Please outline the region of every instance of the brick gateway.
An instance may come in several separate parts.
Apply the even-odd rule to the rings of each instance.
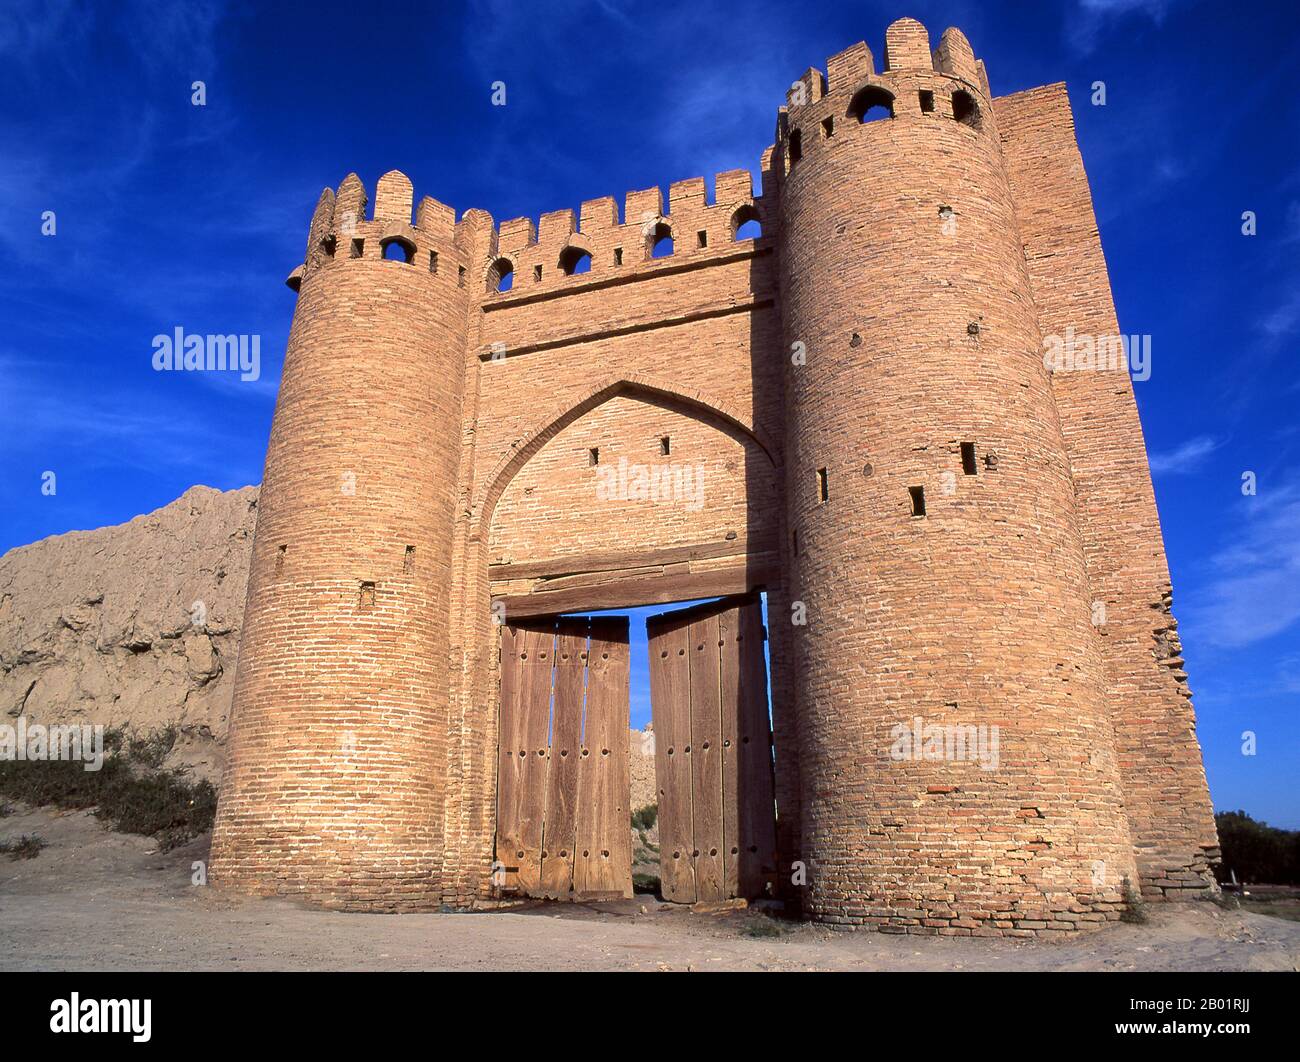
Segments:
[[[237,676],[228,761],[213,843],[213,880],[223,887],[358,910],[417,910],[489,900],[497,841],[501,620],[766,590],[769,604],[778,878],[809,918],[914,932],[1023,933],[1074,929],[1116,918],[1130,888],[1154,898],[1204,893],[1218,852],[1142,434],[1127,372],[1045,369],[1044,337],[1118,335],[1106,268],[1063,84],[995,98],[963,34],[947,29],[933,53],[924,26],[906,18],[889,26],[881,68],[861,43],[802,75],[780,111],[758,198],[745,170],[673,183],[666,205],[656,188],[541,216],[504,222],[414,196],[400,171],[380,177],[372,204],[355,174],[320,198],[310,228],[266,464]],[[999,728],[997,768],[966,759],[891,756],[899,725]],[[673,486],[666,500],[626,488],[648,469]],[[757,239],[735,239],[748,221],[762,226]]]

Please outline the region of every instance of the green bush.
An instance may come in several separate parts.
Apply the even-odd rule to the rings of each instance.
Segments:
[[[0,795],[37,806],[50,805],[73,809],[95,808],[95,814],[119,831],[154,836],[165,851],[211,829],[215,813],[217,793],[208,781],[193,782],[180,771],[156,769],[176,740],[173,727],[141,737],[132,736],[119,729],[105,732],[105,757],[100,771],[86,771],[82,762],[69,760],[31,761],[0,761]]]
[[[126,735],[126,757],[132,762],[153,769],[161,768],[163,763],[174,747],[179,732],[175,725],[168,726],[140,735],[130,733]]]
[[[1254,820],[1243,810],[1232,812],[1220,812],[1215,815],[1223,859],[1216,872],[1220,881],[1230,881],[1229,873],[1234,870],[1240,883],[1300,885],[1300,832],[1272,827],[1264,822]]]
[[[631,814],[631,824],[633,828],[642,831],[652,829],[657,819],[657,804],[651,804],[636,810]]]
[[[660,892],[661,884],[660,878],[656,875],[644,873],[634,873],[632,876],[634,891],[639,892],[651,892],[657,894]]]

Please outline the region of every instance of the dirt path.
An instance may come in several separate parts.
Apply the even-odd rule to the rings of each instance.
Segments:
[[[22,808],[0,821],[0,840],[36,832],[49,844],[34,860],[0,859],[0,970],[110,969],[230,970],[234,969],[681,970],[1300,970],[1300,923],[1198,903],[1157,908],[1146,926],[1119,925],[1070,941],[1025,941],[899,937],[870,932],[848,933],[780,922],[754,912],[696,914],[645,897],[597,908],[557,904],[490,913],[387,916],[323,912],[280,901],[234,900],[190,883],[192,861],[207,858],[207,838],[161,855],[147,838],[108,832],[87,812],[61,814]]]

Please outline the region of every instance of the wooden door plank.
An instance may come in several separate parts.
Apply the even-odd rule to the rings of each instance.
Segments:
[[[629,625],[626,617],[592,617],[587,662],[586,707],[578,774],[577,839],[574,872],[574,892],[588,897],[631,896],[630,775],[627,750],[629,710]]]
[[[685,751],[691,740],[690,719],[690,663],[688,652],[690,641],[689,622],[669,615],[651,618],[647,623],[652,714],[655,734],[655,752],[660,844],[660,879],[663,898],[674,902],[693,903],[697,899],[693,857],[692,788],[689,758]]]
[[[719,652],[722,767],[722,818],[724,891],[727,898],[741,895],[739,877],[740,832],[739,823],[739,761],[741,677],[740,640],[741,609],[734,607],[718,614],[720,648]]]
[[[554,685],[542,849],[542,896],[566,898],[572,890],[576,828],[578,778],[584,697],[585,660],[588,620],[584,617],[561,617],[557,623],[554,656]]]
[[[719,617],[715,614],[699,618],[690,624],[690,744],[687,751],[691,766],[693,839],[697,902],[719,901],[727,898],[723,862],[723,788],[719,658]]]
[[[697,562],[691,562],[690,571],[658,575],[646,575],[623,579],[613,573],[598,585],[573,589],[547,590],[545,584],[537,586],[526,581],[495,582],[490,586],[493,603],[500,603],[511,617],[535,616],[579,609],[612,609],[671,603],[685,599],[739,594],[756,581],[770,581],[778,577],[779,571],[769,562],[771,554],[725,561],[716,567],[697,567]]]
[[[500,626],[498,758],[497,780],[496,857],[506,869],[506,884],[517,884],[520,839],[519,822],[523,771],[527,753],[522,754],[520,709],[522,680],[520,655],[526,632],[514,623]]]
[[[537,896],[541,879],[541,858],[547,767],[547,748],[552,680],[552,660],[554,640],[554,620],[521,624],[522,644],[517,634],[518,662],[518,721],[513,734],[518,740],[516,751],[519,767],[514,812],[515,843],[513,857],[519,868],[518,881],[521,892]]]
[[[764,648],[765,639],[760,603],[756,600],[740,608],[739,654],[741,679],[739,701],[740,725],[740,760],[738,806],[740,821],[740,895],[752,898],[763,894],[765,885],[777,873],[773,760],[766,662]]]
[[[755,552],[772,550],[771,533],[750,541],[746,537],[698,543],[692,545],[645,550],[641,549],[598,553],[584,553],[579,559],[572,556],[542,560],[493,561],[489,566],[490,580],[529,578],[546,578],[591,572],[629,569],[703,559],[750,555]]]

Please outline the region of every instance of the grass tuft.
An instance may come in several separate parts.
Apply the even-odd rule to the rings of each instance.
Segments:
[[[1129,878],[1125,878],[1123,882],[1126,906],[1120,917],[1120,921],[1131,924],[1145,924],[1150,921],[1145,902],[1140,893]]]
[[[0,854],[7,854],[12,860],[35,858],[47,844],[41,837],[34,835],[23,835],[15,840],[5,841],[0,841]]]

